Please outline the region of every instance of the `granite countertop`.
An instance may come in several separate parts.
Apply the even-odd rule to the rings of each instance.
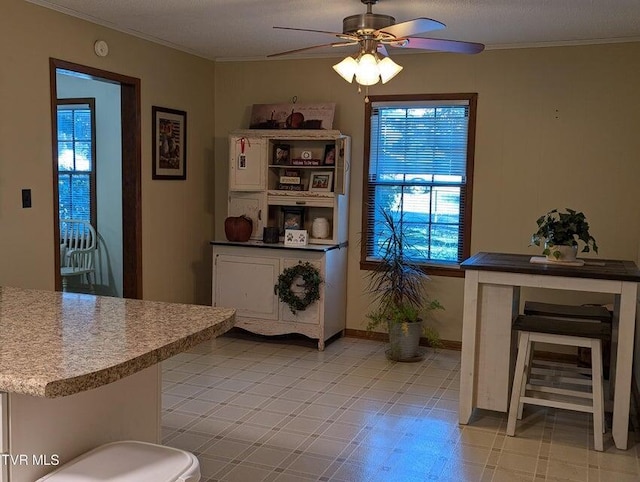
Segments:
[[[0,391],[11,392],[51,398],[69,395],[101,386],[135,373],[229,330],[235,322],[235,310],[205,306],[103,297],[90,295],[0,287]]]

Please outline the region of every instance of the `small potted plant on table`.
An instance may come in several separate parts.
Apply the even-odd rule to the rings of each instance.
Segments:
[[[429,300],[423,285],[430,279],[420,266],[410,260],[407,253],[411,252],[412,248],[402,227],[402,213],[397,216],[387,210],[380,210],[380,220],[378,228],[388,234],[379,248],[379,264],[367,275],[369,282],[366,293],[371,294],[378,303],[377,308],[367,314],[368,321],[367,330],[371,331],[379,327],[386,328],[389,334],[390,349],[386,351],[389,359],[397,361],[415,361],[423,358],[419,348],[421,335],[425,336],[430,346],[438,346],[440,342],[437,330],[423,325],[423,319],[432,309],[443,309],[438,300]]]
[[[581,252],[599,251],[596,241],[589,231],[589,225],[584,214],[567,207],[564,212],[555,208],[536,220],[538,228],[531,238],[531,245],[541,246],[544,241],[543,253],[550,261],[575,261],[579,243],[582,242],[583,246]]]

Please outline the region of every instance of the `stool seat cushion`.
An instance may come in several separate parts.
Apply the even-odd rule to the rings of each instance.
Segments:
[[[529,315],[518,315],[512,326],[514,330],[570,336],[599,339],[609,339],[611,336],[611,326],[606,323],[602,323],[583,321],[577,321],[558,318]]]
[[[525,301],[524,314],[531,315],[576,318],[601,321],[604,322],[611,322],[612,318],[611,312],[605,306],[587,306],[569,305],[550,303],[546,303],[530,301]]]

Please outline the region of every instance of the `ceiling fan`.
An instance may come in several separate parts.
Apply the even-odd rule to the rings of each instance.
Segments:
[[[444,23],[431,19],[422,17],[395,24],[395,18],[389,15],[372,13],[372,7],[379,0],[361,0],[367,7],[366,13],[349,16],[343,19],[343,29],[342,33],[321,30],[287,27],[273,27],[277,29],[311,32],[333,35],[342,41],[291,50],[269,55],[268,57],[282,56],[327,47],[340,47],[358,45],[359,49],[355,56],[349,56],[333,67],[347,82],[352,82],[354,78],[359,85],[372,85],[381,80],[385,83],[399,73],[402,67],[392,61],[387,52],[387,46],[397,48],[426,50],[472,54],[481,52],[484,48],[484,44],[452,40],[414,37],[416,35],[445,28]]]

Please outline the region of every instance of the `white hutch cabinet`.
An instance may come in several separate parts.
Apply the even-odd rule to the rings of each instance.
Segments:
[[[350,138],[335,130],[239,130],[229,136],[229,175],[228,216],[246,215],[254,221],[251,240],[247,242],[212,241],[213,257],[212,297],[214,306],[236,308],[236,326],[257,334],[270,335],[298,333],[318,340],[318,349],[323,351],[325,341],[344,330],[346,313],[346,290]],[[287,305],[279,301],[274,288],[282,271],[300,262],[309,262],[318,268],[324,281],[320,287],[320,299],[295,315]],[[286,212],[294,212],[301,216],[302,226],[308,233],[308,246],[285,246],[282,241],[284,233],[284,217]],[[280,232],[280,242],[271,244],[261,242],[265,226],[276,227]],[[329,230],[320,237],[314,237],[313,222],[322,217]]]

